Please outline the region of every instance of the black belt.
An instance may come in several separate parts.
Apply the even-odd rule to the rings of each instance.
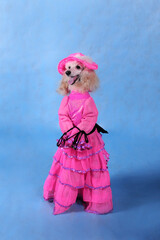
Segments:
[[[57,144],[58,148],[60,145],[63,146],[65,145],[65,141],[67,141],[69,139],[74,137],[74,140],[71,146],[72,148],[77,149],[77,146],[82,136],[84,135],[85,141],[87,144],[88,142],[88,138],[87,136],[91,134],[97,129],[98,132],[107,133],[108,135],[108,131],[105,130],[100,126],[96,123],[93,129],[87,134],[84,130],[80,130],[77,126],[75,126],[71,128],[67,131],[64,133],[63,134],[59,140],[58,140]],[[75,134],[69,137],[65,138],[64,137],[68,132],[74,129],[75,128],[77,128],[79,131]]]

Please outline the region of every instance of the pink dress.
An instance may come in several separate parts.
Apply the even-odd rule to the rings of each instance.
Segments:
[[[91,134],[87,136],[89,141],[86,145],[83,135],[76,150],[70,147],[70,143],[75,139],[69,139],[63,147],[58,147],[58,149],[53,157],[53,162],[49,172],[49,174],[44,183],[44,191],[43,195],[45,200],[54,199],[54,214],[59,214],[64,212],[70,208],[72,204],[76,203],[77,196],[82,196],[84,203],[85,211],[92,213],[102,214],[110,212],[113,208],[112,197],[112,193],[110,185],[110,178],[107,165],[109,159],[109,155],[105,149],[101,134],[96,130]],[[98,111],[93,99],[88,92],[82,93],[72,91],[69,96],[65,96],[62,100],[58,113],[59,117],[59,122],[61,130],[64,133],[75,125],[80,129],[88,133],[92,130],[97,121]],[[75,128],[67,134],[71,136],[79,131]]]

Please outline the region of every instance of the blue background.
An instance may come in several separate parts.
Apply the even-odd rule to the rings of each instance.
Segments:
[[[0,0],[0,224],[0,232],[1,240],[14,239],[18,240],[67,239],[86,239],[133,240],[137,239],[156,240],[160,239],[160,129],[159,125],[160,87],[160,1],[156,0],[87,0],[76,1],[26,0]],[[93,214],[85,213],[82,206],[76,204],[65,214],[56,216],[52,215],[54,205],[43,201],[43,186],[52,162],[52,157],[57,149],[56,140],[61,134],[58,122],[58,110],[62,97],[55,92],[57,88],[61,77],[57,70],[58,61],[74,52],[81,52],[92,57],[99,66],[97,73],[100,79],[100,88],[92,95],[99,111],[98,123],[109,131],[109,135],[103,135],[107,150],[110,154],[109,167],[113,196],[114,211],[110,214],[99,216]]]

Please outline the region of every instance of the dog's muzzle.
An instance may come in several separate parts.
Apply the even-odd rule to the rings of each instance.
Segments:
[[[76,81],[80,81],[81,79],[81,74],[84,69],[84,67],[79,74],[74,76],[70,76],[70,78],[68,82],[71,86],[72,85],[75,84]],[[71,71],[68,70],[65,72],[67,76],[69,76],[71,72]]]

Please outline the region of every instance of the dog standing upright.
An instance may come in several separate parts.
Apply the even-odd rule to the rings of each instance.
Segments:
[[[110,184],[110,177],[107,164],[109,159],[109,155],[105,148],[101,133],[106,131],[97,124],[98,111],[94,101],[89,92],[96,90],[99,84],[98,78],[95,72],[98,66],[92,59],[80,53],[76,53],[70,55],[62,60],[58,65],[58,71],[63,76],[58,91],[60,94],[65,95],[62,100],[58,113],[59,117],[59,124],[63,134],[57,143],[58,148],[53,158],[53,162],[44,184],[44,191],[43,195],[45,200],[54,201],[54,214],[59,214],[64,212],[70,208],[76,201],[77,197],[81,197],[84,205],[84,210],[91,213],[102,214],[110,212],[113,208],[112,195]]]

